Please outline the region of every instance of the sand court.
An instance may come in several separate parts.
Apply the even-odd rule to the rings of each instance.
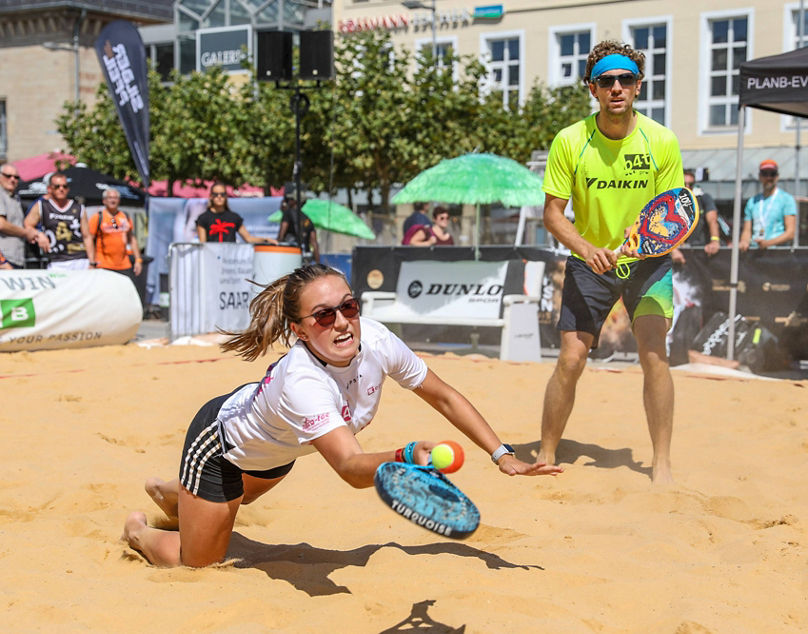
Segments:
[[[482,525],[463,542],[442,539],[403,520],[382,504],[372,489],[356,491],[340,480],[317,454],[300,459],[286,481],[239,512],[227,563],[203,570],[154,568],[118,539],[128,512],[143,509],[152,525],[171,525],[142,489],[147,476],[175,477],[187,423],[206,400],[261,377],[272,356],[250,364],[209,346],[126,346],[2,354],[3,429],[0,528],[0,585],[7,631],[108,631],[321,632],[562,630],[566,632],[803,632],[808,623],[808,382],[711,375],[675,370],[676,406],[672,452],[675,486],[656,489],[650,482],[651,447],[641,403],[642,372],[634,365],[617,370],[588,366],[579,384],[576,404],[557,456],[567,471],[556,478],[509,478],[420,399],[387,381],[379,416],[357,437],[366,450],[391,449],[421,438],[459,440],[466,450],[466,465],[451,477],[481,509]],[[543,389],[553,364],[521,364],[446,355],[426,357],[436,373],[466,394],[523,459],[537,453]]]

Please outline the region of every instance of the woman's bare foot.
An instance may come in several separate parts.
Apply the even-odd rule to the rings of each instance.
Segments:
[[[123,533],[121,537],[133,549],[139,552],[151,563],[159,566],[170,567],[180,565],[180,538],[179,533],[172,531],[166,531],[147,526],[146,514],[136,510],[128,516],[125,522]]]
[[[137,538],[147,526],[147,518],[145,513],[138,511],[130,513],[126,520],[121,538],[133,548],[140,551],[137,545]]]
[[[147,479],[144,487],[147,493],[159,508],[170,518],[178,518],[178,484],[176,480],[170,482],[166,482],[157,477]]]

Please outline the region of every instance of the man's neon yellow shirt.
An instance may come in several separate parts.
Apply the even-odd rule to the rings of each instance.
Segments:
[[[547,194],[564,199],[572,198],[572,208],[575,216],[574,225],[581,236],[596,247],[614,249],[618,248],[624,240],[625,229],[634,223],[643,207],[655,196],[665,191],[684,185],[682,162],[679,144],[673,132],[639,112],[634,130],[625,139],[615,140],[605,137],[597,127],[594,114],[560,131],[554,139],[550,149],[542,190]],[[621,256],[619,262],[629,262],[635,259]]]

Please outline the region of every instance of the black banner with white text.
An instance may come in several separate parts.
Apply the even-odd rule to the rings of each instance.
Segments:
[[[149,116],[149,93],[147,73],[148,69],[144,44],[136,27],[126,20],[117,20],[107,25],[101,32],[95,43],[95,49],[129,146],[137,170],[143,182],[143,187],[147,189],[150,183],[149,154],[150,127]]]

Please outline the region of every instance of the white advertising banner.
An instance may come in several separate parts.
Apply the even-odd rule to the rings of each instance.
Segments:
[[[397,302],[416,315],[429,315],[439,311],[440,315],[455,318],[499,318],[508,262],[452,261],[408,261],[401,264],[397,286]]]
[[[205,303],[206,329],[202,332],[214,332],[218,329],[232,331],[243,330],[249,323],[249,304],[254,294],[253,290],[254,286],[247,281],[253,278],[253,268],[254,250],[252,244],[227,243],[205,243],[202,248],[202,269],[205,293]]]
[[[254,253],[252,244],[231,243],[196,243],[192,244],[173,244],[170,249],[170,329],[172,338],[215,332],[219,329],[234,331],[243,330],[249,324],[249,302],[255,294],[253,285],[247,281],[254,278],[253,260]]]
[[[234,331],[245,329],[250,322],[250,301],[253,297],[253,285],[249,283],[253,276],[253,244],[219,244],[208,242],[202,246],[202,275],[205,287],[203,332],[214,332],[218,329]]]
[[[120,274],[107,270],[59,271],[31,269],[27,270],[0,270],[0,351],[10,351],[75,348],[126,343],[135,336],[142,319],[142,306],[135,286],[130,279]]]

